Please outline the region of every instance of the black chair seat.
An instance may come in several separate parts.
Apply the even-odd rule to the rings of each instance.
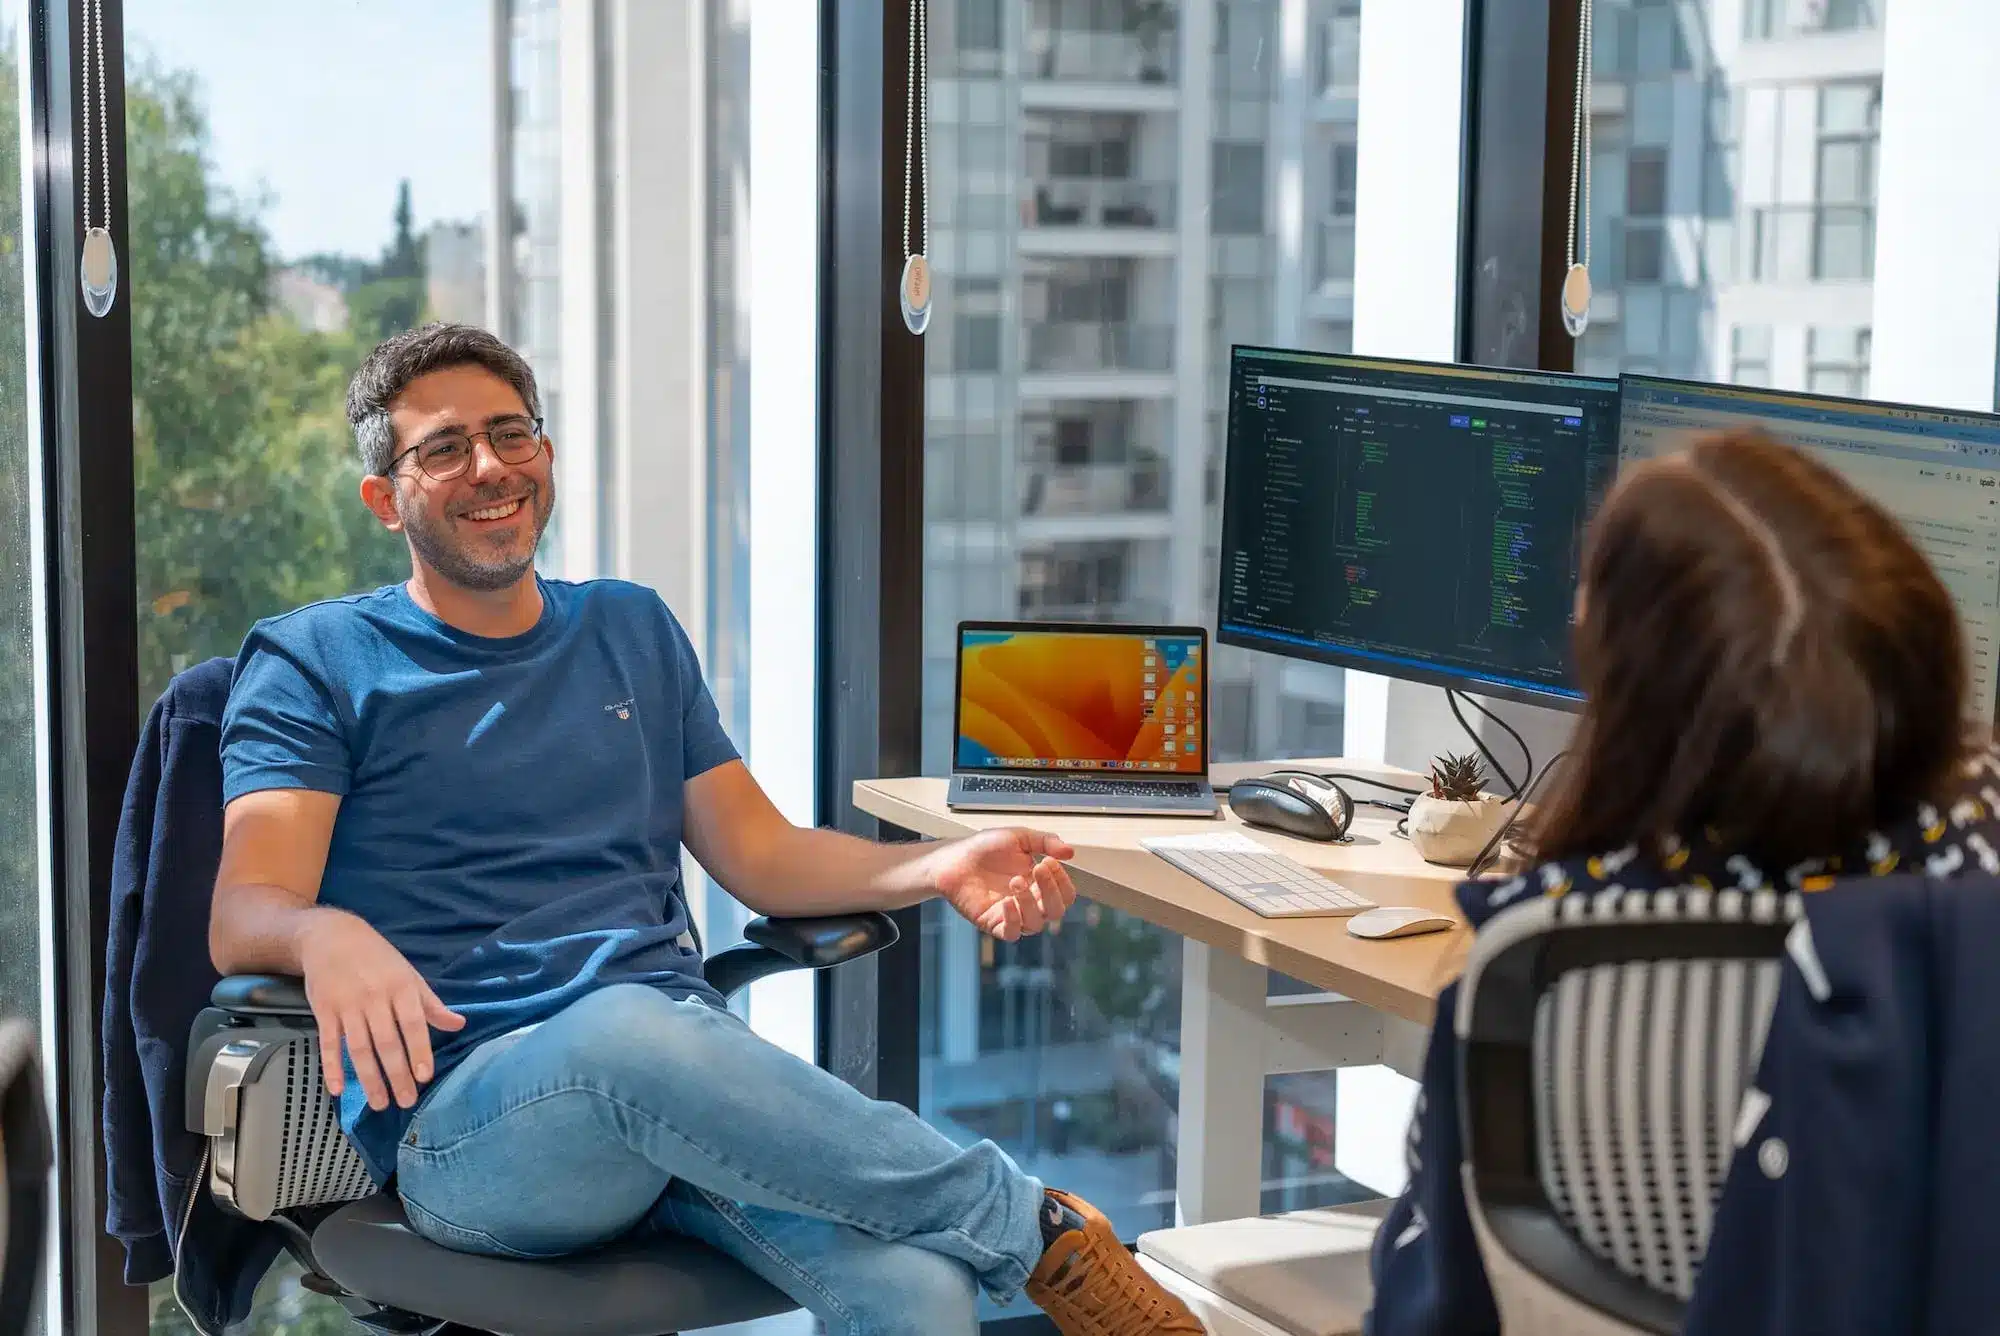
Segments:
[[[345,1289],[378,1303],[501,1336],[655,1336],[776,1315],[797,1305],[732,1260],[694,1241],[668,1237],[618,1244],[593,1253],[549,1261],[520,1261],[458,1253],[433,1244],[411,1231],[399,1201],[385,1193],[343,1207],[314,1230],[311,1247],[324,1274]]]

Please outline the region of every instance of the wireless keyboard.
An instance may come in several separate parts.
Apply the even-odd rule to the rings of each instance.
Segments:
[[[1373,902],[1237,832],[1152,837],[1140,841],[1143,847],[1260,916],[1276,918],[1348,916],[1376,907]]]

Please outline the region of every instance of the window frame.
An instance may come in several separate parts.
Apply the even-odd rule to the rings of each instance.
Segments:
[[[139,734],[139,666],[132,403],[131,276],[127,264],[108,314],[94,318],[81,308],[77,280],[81,227],[83,0],[23,0],[24,222],[32,215],[35,313],[29,330],[41,465],[42,608],[46,619],[47,755],[51,864],[46,870],[48,967],[42,995],[55,1004],[43,1027],[55,1046],[44,1062],[54,1073],[56,1192],[49,1230],[57,1288],[42,1297],[45,1329],[84,1336],[140,1336],[150,1320],[147,1290],[123,1285],[120,1247],[104,1233],[101,1016],[114,849],[127,776]],[[104,168],[109,179],[108,227],[120,250],[128,250],[123,0],[96,0],[103,58]]]
[[[821,0],[823,223],[819,316],[823,348],[842,350],[821,360],[818,808],[821,824],[873,839],[900,836],[852,806],[853,783],[884,775],[921,772],[925,378],[923,341],[904,330],[894,294],[902,262],[901,171],[906,142],[908,7],[889,0]],[[873,1097],[918,1107],[922,940],[920,909],[895,914],[902,939],[887,951],[816,975],[818,1064]]]

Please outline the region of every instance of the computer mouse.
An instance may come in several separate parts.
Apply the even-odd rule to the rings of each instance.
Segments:
[[[1448,914],[1418,907],[1384,906],[1364,911],[1348,919],[1348,932],[1353,936],[1370,939],[1388,939],[1410,936],[1448,929],[1454,926],[1455,920]]]
[[[1351,798],[1337,783],[1305,771],[1281,771],[1232,783],[1228,795],[1231,810],[1247,825],[1317,841],[1333,841],[1345,836],[1352,822],[1355,807]]]

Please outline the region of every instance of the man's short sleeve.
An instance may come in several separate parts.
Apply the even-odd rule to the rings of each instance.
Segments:
[[[740,754],[721,724],[717,706],[703,676],[698,657],[684,630],[669,611],[668,617],[676,653],[682,708],[682,735],[684,758],[684,778],[690,780],[718,766],[740,758]]]
[[[301,656],[261,627],[252,630],[238,661],[235,679],[224,715],[222,745],[225,803],[252,792],[274,789],[305,789],[345,796],[351,786],[352,760],[345,732],[324,682],[301,660]]]

